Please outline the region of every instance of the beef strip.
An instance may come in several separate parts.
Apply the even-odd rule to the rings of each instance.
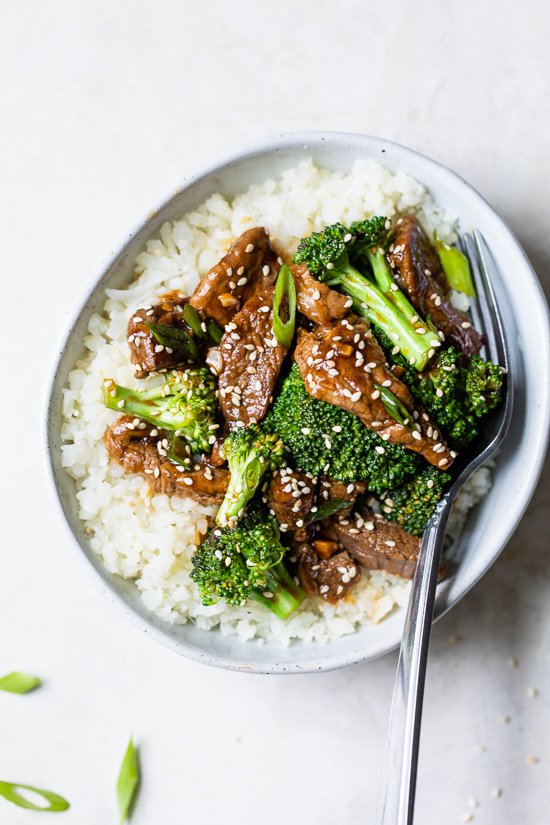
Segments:
[[[297,298],[297,307],[298,311],[316,324],[329,324],[332,320],[341,319],[347,314],[352,303],[349,298],[333,290],[313,277],[305,264],[290,266],[296,288]]]
[[[399,444],[424,456],[433,465],[448,468],[455,455],[443,441],[439,432],[426,413],[419,409],[415,410],[413,397],[406,386],[398,379],[388,366],[380,346],[365,323],[355,318],[353,324],[344,319],[329,327],[317,327],[312,333],[300,329],[294,356],[308,392],[313,397],[340,407],[357,415],[364,424],[374,431],[384,440]],[[380,392],[374,384],[387,387],[411,412],[413,419],[407,426],[400,424],[389,414],[380,397]]]
[[[310,543],[302,543],[295,547],[295,554],[297,561],[296,574],[301,585],[308,595],[320,597],[328,602],[333,603],[345,597],[347,593],[360,579],[360,571],[358,566],[345,550],[323,560]]]
[[[353,508],[357,497],[365,493],[367,486],[366,482],[362,481],[347,483],[335,479],[323,477],[320,482],[319,495],[319,504],[335,499],[349,502],[349,506],[338,511],[341,516],[345,516],[349,514]]]
[[[228,325],[221,341],[220,349],[223,359],[223,367],[219,377],[219,395],[220,405],[227,421],[233,423],[241,421],[247,425],[262,420],[267,411],[282,362],[288,350],[277,341],[273,331],[273,299],[274,289],[272,287],[249,299]]]
[[[281,263],[265,229],[261,227],[256,227],[246,231],[233,243],[228,252],[202,279],[189,300],[192,305],[217,321],[222,326],[226,326],[246,300],[275,282]]]
[[[436,327],[444,333],[446,339],[455,345],[467,355],[479,352],[483,343],[483,339],[479,332],[473,328],[466,315],[454,307],[447,296],[449,287],[436,250],[416,217],[406,216],[399,221],[390,259],[392,266],[398,269],[398,283],[420,315],[425,318],[429,316]]]
[[[315,496],[315,485],[312,475],[287,468],[274,472],[266,487],[265,494],[265,502],[279,523],[282,532],[289,534],[294,542],[306,541],[309,534],[309,529],[304,520],[314,504]]]
[[[222,503],[229,480],[229,471],[212,467],[202,461],[192,465],[189,470],[180,465],[173,464],[166,456],[169,434],[131,416],[123,415],[106,431],[105,442],[109,455],[122,465],[127,472],[143,475],[149,482],[154,492],[191,498],[201,504],[208,505]]]
[[[419,552],[420,539],[411,535],[398,525],[388,521],[380,515],[367,511],[361,514],[356,513],[350,518],[334,518],[334,528],[341,543],[347,552],[359,563],[369,569],[381,570],[407,578],[412,578]]]
[[[171,368],[183,364],[180,353],[171,351],[160,345],[146,325],[148,323],[157,323],[184,328],[183,311],[184,298],[179,300],[171,293],[171,300],[164,299],[157,305],[140,308],[134,312],[128,323],[127,330],[127,339],[130,352],[130,359],[134,367],[136,378],[146,378],[150,372]]]

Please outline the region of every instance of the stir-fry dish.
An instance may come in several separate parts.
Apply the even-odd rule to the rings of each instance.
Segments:
[[[143,389],[129,389],[108,378],[104,383],[104,404],[121,414],[104,436],[108,452],[128,473],[144,475],[154,491],[218,507],[208,532],[193,555],[191,575],[203,604],[243,605],[252,599],[285,620],[307,596],[334,603],[349,596],[364,568],[412,577],[422,534],[451,477],[456,456],[477,438],[485,416],[502,400],[503,370],[479,355],[484,342],[467,315],[450,300],[454,290],[474,296],[468,263],[460,250],[428,236],[416,216],[403,214],[393,222],[381,216],[344,226],[340,222],[302,239],[292,261],[283,262],[264,228],[252,228],[236,239],[224,257],[204,277],[189,299],[176,292],[165,294],[157,305],[139,307],[129,319],[127,341],[136,378],[143,380]]]

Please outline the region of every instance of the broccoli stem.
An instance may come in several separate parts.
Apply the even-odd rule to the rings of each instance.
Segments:
[[[216,524],[225,525],[239,517],[259,485],[264,472],[264,461],[259,457],[253,457],[244,462],[238,467],[232,467],[230,481],[227,492],[216,516]]]
[[[418,314],[406,297],[403,292],[397,288],[388,265],[385,254],[382,250],[377,250],[373,253],[371,250],[367,250],[367,256],[373,270],[374,278],[378,286],[386,296],[411,323],[413,318],[419,320]]]
[[[250,598],[267,608],[284,621],[300,605],[304,598],[303,592],[290,575],[281,561],[266,573],[267,585],[263,591],[257,590],[251,590]],[[272,593],[272,597],[265,596],[265,592]]]
[[[329,277],[326,282],[330,285],[337,285],[352,298],[355,311],[381,328],[388,337],[400,350],[410,363],[414,365],[418,371],[424,370],[433,356],[429,336],[419,334],[413,325],[408,310],[404,313],[378,286],[372,283],[348,262],[329,271]],[[380,274],[380,266],[377,262],[379,277],[386,278]]]
[[[103,397],[105,405],[109,408],[116,411],[135,415],[153,425],[157,425],[169,429],[177,429],[177,421],[175,416],[171,416],[166,409],[161,410],[156,402],[164,399],[161,393],[162,386],[144,391],[135,391],[111,382],[105,382],[103,389]],[[161,414],[163,421],[159,421]]]

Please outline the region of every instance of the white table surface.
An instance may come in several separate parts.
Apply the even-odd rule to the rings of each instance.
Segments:
[[[138,825],[184,823],[357,825],[372,822],[396,656],[349,670],[321,675],[268,678],[215,671],[186,661],[143,636],[102,599],[63,527],[49,490],[41,451],[45,386],[62,328],[84,290],[132,228],[190,171],[245,140],[270,132],[313,128],[365,132],[395,139],[449,164],[475,185],[509,221],[550,288],[549,6],[537,0],[494,2],[290,2],[158,0],[5,3],[1,5],[0,50],[1,264],[4,355],[1,486],[0,671],[27,670],[43,676],[45,687],[26,697],[0,694],[0,777],[60,791],[73,805],[59,822],[76,825],[116,824],[115,778],[130,731],[141,747],[143,784],[132,822]],[[417,812],[419,825],[449,825],[469,815],[485,825],[546,823],[550,804],[549,573],[549,468],[530,508],[504,555],[483,581],[434,631],[427,690]],[[20,825],[43,820],[0,800],[0,824]],[[539,689],[538,698],[528,698],[528,687]]]

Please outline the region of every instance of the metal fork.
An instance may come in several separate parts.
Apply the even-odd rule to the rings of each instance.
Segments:
[[[453,502],[468,479],[501,445],[511,421],[513,397],[513,376],[510,371],[509,348],[495,296],[494,285],[496,281],[495,266],[487,246],[476,229],[472,235],[464,235],[462,245],[470,261],[477,297],[474,318],[486,341],[484,356],[507,369],[505,401],[490,418],[481,444],[477,442],[475,454],[459,456],[455,464],[459,472],[454,482],[439,503],[423,536],[406,616],[394,686],[376,823],[380,825],[409,825],[413,822],[422,709],[428,651],[438,576],[446,528]]]

